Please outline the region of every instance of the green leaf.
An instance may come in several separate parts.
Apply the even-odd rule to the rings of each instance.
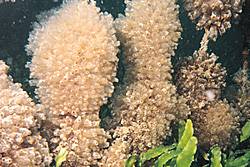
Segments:
[[[169,146],[161,146],[151,149],[146,152],[141,154],[139,158],[135,155],[131,156],[126,162],[126,163],[125,167],[134,167],[136,166],[141,167],[146,161],[158,159],[154,162],[156,167],[189,167],[194,160],[194,154],[196,153],[197,147],[197,142],[198,144],[197,138],[193,136],[193,131],[194,133],[192,121],[189,119],[185,122],[180,122],[179,131],[179,142],[177,146],[177,144],[173,144]]]
[[[176,167],[176,158],[174,158],[170,161],[169,166],[172,167]]]
[[[137,156],[135,155],[131,155],[127,160],[125,164],[125,167],[135,167],[137,159]]]
[[[140,157],[140,159],[139,164],[143,164],[144,162],[152,159],[157,157],[166,152],[175,148],[176,148],[176,145],[174,144],[170,146],[161,146],[151,149],[146,152],[141,154]]]
[[[178,144],[177,149],[177,150],[181,150],[184,149],[184,148],[189,141],[190,139],[193,135],[193,128],[192,121],[189,119],[188,119],[185,126],[185,129],[181,138]]]
[[[242,131],[242,133],[240,137],[240,142],[242,142],[246,140],[250,137],[250,121],[249,121],[243,126]]]
[[[250,159],[250,152],[245,153],[243,156],[242,156],[235,159],[230,159],[226,161],[226,163],[225,167],[245,167],[249,165]]]
[[[62,148],[58,154],[55,158],[56,163],[56,167],[60,167],[63,162],[67,160],[66,159],[68,152],[65,148]]]
[[[196,137],[191,137],[190,139],[184,148],[181,152],[177,157],[176,161],[177,167],[190,167],[192,162],[193,162],[195,153],[196,153],[197,148],[197,144],[198,142]]]
[[[156,167],[164,167],[162,166],[166,165],[167,162],[176,157],[177,157],[178,153],[177,151],[173,150],[168,152],[167,152],[161,155],[158,159],[155,164]]]
[[[211,151],[211,167],[222,167],[221,160],[221,151],[219,147],[217,146],[215,147],[213,147]]]
[[[209,161],[209,157],[208,153],[204,152],[201,153],[203,154],[201,154],[204,160]]]

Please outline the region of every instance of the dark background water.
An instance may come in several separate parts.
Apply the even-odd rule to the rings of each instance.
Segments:
[[[13,78],[15,82],[21,82],[24,90],[28,91],[32,97],[34,88],[30,87],[28,83],[29,75],[29,71],[25,67],[26,62],[31,58],[27,56],[24,49],[28,38],[29,33],[32,29],[32,23],[36,21],[36,17],[39,13],[58,6],[62,3],[62,0],[55,1],[51,0],[17,0],[14,3],[8,2],[0,4],[0,59],[5,61],[10,67],[10,74]],[[223,36],[218,38],[217,42],[210,42],[210,52],[214,52],[219,57],[218,61],[222,63],[222,65],[226,67],[228,72],[228,83],[230,83],[232,74],[236,72],[241,67],[242,61],[241,53],[243,48],[243,34],[241,26],[237,25],[233,25],[231,29],[226,32]],[[193,54],[193,52],[199,48],[199,43],[203,34],[203,31],[196,31],[195,26],[188,18],[183,5],[183,0],[178,0],[178,4],[180,5],[180,19],[182,24],[183,30],[182,36],[175,56],[173,60],[174,65],[181,57],[189,56]],[[118,13],[124,13],[125,5],[123,0],[96,0],[97,4],[102,10],[111,13],[114,17],[118,17]]]

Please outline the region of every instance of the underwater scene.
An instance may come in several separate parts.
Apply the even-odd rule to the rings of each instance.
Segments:
[[[250,0],[0,0],[0,167],[246,167],[250,166],[250,54]]]

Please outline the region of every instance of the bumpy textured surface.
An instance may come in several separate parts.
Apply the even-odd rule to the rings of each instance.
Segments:
[[[59,145],[54,151],[56,153],[64,146],[69,152],[65,166],[84,166],[95,165],[101,157],[101,149],[108,146],[107,140],[109,136],[99,126],[99,114],[100,106],[107,102],[107,98],[111,95],[114,89],[113,82],[117,82],[116,75],[116,71],[118,60],[117,55],[119,43],[114,34],[113,21],[110,15],[100,13],[93,1],[89,2],[86,0],[72,0],[64,3],[59,9],[50,11],[42,15],[40,22],[34,25],[34,29],[29,38],[29,44],[27,48],[28,53],[34,56],[30,65],[32,80],[38,87],[37,91],[42,103],[48,112],[48,120],[61,128],[54,131],[55,138],[50,141]]]
[[[212,31],[206,30],[201,42],[201,46],[199,50],[195,52],[193,56],[183,60],[179,65],[177,69],[176,82],[178,92],[186,99],[191,111],[191,118],[194,124],[195,133],[199,140],[199,144],[203,149],[208,150],[212,146],[217,144],[223,149],[228,148],[232,143],[236,141],[235,137],[238,131],[239,121],[238,114],[229,105],[226,101],[221,101],[221,91],[225,86],[226,70],[220,64],[216,62],[217,58],[213,53],[210,56],[207,52],[209,39]]]
[[[134,0],[127,3],[126,17],[121,17],[116,21],[116,25],[118,37],[123,45],[125,60],[124,65],[126,70],[122,85],[116,90],[111,106],[114,118],[117,124],[117,128],[110,131],[114,132],[115,144],[111,146],[105,155],[102,162],[108,166],[116,166],[116,163],[122,164],[131,152],[138,153],[146,150],[162,143],[165,138],[170,132],[170,125],[171,121],[180,117],[186,117],[189,113],[184,102],[184,98],[180,98],[182,102],[179,103],[179,98],[176,97],[176,91],[171,82],[171,57],[174,53],[180,35],[181,27],[178,17],[178,8],[174,1],[170,0]],[[122,143],[130,148],[117,147],[117,143]],[[122,152],[122,159],[112,152]],[[181,112],[175,104],[181,104]],[[119,151],[114,148],[121,149]]]
[[[42,139],[36,131],[35,127],[38,121],[35,119],[36,111],[36,107],[29,97],[28,94],[21,89],[21,85],[12,83],[11,79],[7,76],[7,72],[8,68],[3,61],[0,61],[0,139],[0,166],[16,167],[17,166],[37,167],[48,166],[52,160],[52,159],[49,153],[48,145],[44,139]]]
[[[123,136],[123,137],[118,138],[113,142],[111,147],[109,149],[105,150],[103,159],[102,160],[99,164],[100,167],[124,167],[125,165],[125,161],[126,161],[128,157],[128,153],[130,152],[130,145],[131,141],[127,136]],[[126,128],[121,129],[128,132],[128,130],[126,130]],[[124,135],[124,132],[123,133]]]
[[[177,68],[176,83],[178,92],[182,95],[188,100],[187,102],[193,111],[198,111],[203,108],[209,105],[212,101],[216,101],[220,98],[221,90],[225,85],[226,70],[220,64],[216,62],[217,56],[213,53],[210,55],[203,50],[200,50],[195,52],[193,56],[186,59],[181,63],[179,65],[178,70]]]
[[[58,10],[49,11],[47,14],[43,14],[40,22],[34,25],[34,29],[29,38],[29,43],[26,48],[29,54],[33,55],[32,62],[30,66],[31,71],[31,75],[37,83],[39,96],[43,105],[47,107],[51,112],[57,115],[68,115],[77,116],[84,112],[89,112],[98,111],[100,106],[107,101],[107,97],[111,96],[114,88],[113,83],[118,80],[115,78],[116,72],[116,68],[118,60],[117,55],[119,43],[114,35],[114,30],[111,16],[99,13],[99,9],[93,4],[88,4],[87,0],[73,0],[65,4]]]
[[[59,146],[54,150],[58,153],[61,148],[65,148],[70,152],[67,156],[67,161],[62,165],[65,167],[85,166],[96,165],[97,161],[102,158],[102,148],[106,148],[110,145],[107,141],[109,135],[105,133],[105,131],[99,127],[100,120],[97,114],[90,115],[86,114],[81,117],[73,118],[69,116],[62,118],[58,118],[57,120],[53,119],[52,122],[60,122],[60,129],[56,129],[54,132],[55,137],[50,140],[54,143],[59,143]]]
[[[244,0],[185,0],[186,9],[187,9],[190,19],[196,22],[198,30],[204,28],[209,30],[212,32],[211,37],[215,39],[216,38],[218,33],[222,34],[228,29],[232,26],[230,22],[234,19],[238,17],[242,10],[242,7]]]
[[[235,77],[234,78],[236,82],[240,88],[236,96],[236,105],[238,108],[241,114],[241,122],[244,123],[246,122],[246,120],[250,119],[250,81],[248,78],[248,74],[249,72],[246,68],[245,70],[243,69],[236,73]]]
[[[147,149],[155,146],[161,143],[166,136],[170,132],[169,128],[171,121],[175,119],[175,105],[177,102],[175,95],[175,87],[169,83],[165,82],[154,82],[146,81],[146,83],[137,81],[139,82],[131,84],[127,90],[125,95],[120,95],[123,96],[123,101],[120,103],[114,103],[113,110],[116,114],[120,114],[120,126],[124,127],[128,127],[129,133],[122,131],[126,128],[117,128],[115,135],[120,136],[125,136],[126,134],[127,138],[132,138],[132,142],[130,146],[134,152],[146,151]]]
[[[232,146],[231,144],[235,141],[236,135],[238,132],[238,118],[234,112],[233,110],[226,101],[217,101],[219,102],[215,102],[208,107],[209,108],[205,110],[201,110],[199,111],[201,112],[192,114],[193,121],[195,129],[195,135],[197,136],[199,143],[200,146],[205,149],[209,149],[212,145],[218,144],[221,148],[225,149]]]

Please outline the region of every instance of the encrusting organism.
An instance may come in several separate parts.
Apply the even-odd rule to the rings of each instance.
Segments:
[[[193,56],[188,57],[183,60],[177,65],[176,76],[175,75],[176,81],[177,91],[187,99],[187,103],[191,107],[192,111],[198,111],[203,108],[208,106],[211,102],[216,101],[221,97],[221,91],[225,86],[226,71],[224,67],[220,64],[216,62],[218,58],[213,52],[210,56],[207,52],[207,47],[209,32],[206,32],[202,40],[201,45],[202,45],[200,50],[194,52]]]
[[[162,143],[168,134],[170,134],[170,123],[174,120],[187,117],[189,111],[183,97],[177,97],[175,87],[171,81],[172,78],[171,73],[172,71],[171,58],[174,54],[174,50],[177,46],[178,41],[181,33],[181,26],[178,17],[178,8],[174,1],[170,0],[134,0],[127,2],[126,16],[121,16],[116,21],[116,26],[118,38],[123,46],[125,59],[124,64],[126,70],[123,79],[123,84],[119,85],[111,102],[111,108],[116,127],[111,123],[112,126],[110,131],[113,133],[114,141],[111,147],[107,150],[102,161],[102,166],[124,166],[125,161],[131,153],[139,153]]]
[[[210,34],[210,32],[206,30],[203,38],[201,42],[201,48],[197,51],[195,51],[193,56],[183,60],[183,62],[178,65],[176,79],[177,89],[180,94],[187,99],[187,103],[191,110],[191,118],[193,121],[196,135],[199,141],[199,145],[204,149],[208,149],[212,146],[216,144],[220,145],[224,150],[233,142],[232,136],[236,136],[238,125],[238,116],[235,111],[235,109],[231,108],[226,100],[221,101],[221,91],[225,86],[226,70],[217,62],[217,57],[213,52],[210,56],[207,52],[208,45]]]
[[[198,112],[194,112],[191,117],[194,121],[195,133],[199,140],[199,146],[204,149],[206,150],[210,148],[215,145],[219,145],[222,149],[225,149],[232,145],[237,139],[238,132],[239,120],[236,113],[233,108],[229,105],[227,101],[225,101],[217,100],[212,103],[206,108],[202,109]]]
[[[245,123],[246,121],[246,120],[250,119],[250,82],[248,74],[248,69],[241,69],[235,74],[234,79],[236,83],[239,87],[238,91],[237,92],[236,97],[235,104],[240,112],[241,116],[240,119],[241,123]]]
[[[8,70],[8,66],[2,61],[0,61],[0,127],[0,167],[14,167],[18,166],[23,167],[44,167],[49,165],[52,160],[46,140],[42,138],[36,128],[38,121],[36,118],[38,109],[26,92],[21,89],[21,84],[13,83],[11,78],[7,74]]]
[[[208,41],[217,37],[217,32],[223,34],[230,25],[230,21],[240,12],[243,1],[210,0],[206,1],[186,0],[186,6],[190,16],[194,21],[198,21],[197,28],[205,28],[205,34],[202,40],[200,49],[191,57],[183,61],[177,69],[176,88],[172,81],[172,69],[171,58],[174,54],[182,30],[178,16],[178,5],[172,0],[127,0],[126,16],[120,16],[114,23],[112,17],[106,13],[101,13],[93,0],[65,0],[61,7],[42,13],[38,18],[38,22],[34,24],[34,29],[30,34],[26,48],[28,54],[32,57],[32,61],[27,64],[31,72],[31,84],[37,87],[36,91],[40,104],[35,104],[21,88],[20,84],[13,84],[7,73],[8,67],[0,60],[0,137],[0,166],[48,166],[61,149],[68,152],[66,160],[62,166],[68,167],[79,166],[119,167],[124,165],[127,158],[132,154],[137,154],[163,143],[167,136],[171,134],[170,124],[190,116],[194,123],[195,133],[199,140],[199,145],[204,149],[216,144],[226,149],[232,142],[234,134],[238,132],[238,117],[227,101],[221,98],[221,91],[225,85],[226,70],[217,61],[216,55],[207,53]],[[125,71],[125,75],[114,93],[114,82],[119,82],[116,77],[118,60],[118,48],[120,44],[115,37],[115,32],[121,43],[121,47],[125,58],[123,63]],[[99,114],[100,108],[113,95],[110,101],[110,106],[112,117],[108,118],[104,128],[100,128],[100,119]],[[239,101],[239,106],[245,109],[245,101]]]
[[[109,15],[105,13],[101,13],[99,8],[96,7],[94,1],[80,0],[65,1],[60,8],[44,13],[40,17],[40,22],[34,24],[34,29],[30,35],[27,50],[32,57],[32,61],[29,65],[31,72],[32,81],[37,87],[37,93],[46,112],[47,119],[59,128],[54,131],[54,137],[49,141],[58,145],[53,151],[54,154],[58,153],[61,148],[66,148],[68,152],[67,161],[63,166],[85,166],[96,165],[97,161],[101,159],[102,155],[101,149],[108,147],[108,141],[109,135],[103,129],[99,127],[100,122],[99,113],[100,107],[107,102],[107,98],[111,96],[114,89],[113,82],[117,82],[116,74],[118,61],[117,55],[119,43],[114,35],[115,31],[113,27],[113,18]]]
[[[112,18],[110,15],[99,13],[99,9],[95,7],[94,2],[90,4],[86,1],[75,0],[64,3],[59,10],[49,11],[48,14],[55,14],[50,17],[43,16],[42,20],[38,23],[34,23],[34,30],[30,33],[29,42],[27,49],[28,53],[33,56],[30,66],[31,72],[31,76],[38,87],[38,92],[41,103],[47,107],[52,113],[55,112],[55,115],[66,115],[79,116],[85,111],[90,112],[97,111],[102,104],[106,103],[107,99],[112,93],[114,88],[113,83],[117,81],[116,76],[116,68],[118,60],[117,55],[119,43],[114,35],[115,31],[113,27]],[[75,89],[71,89],[73,85]]]
[[[213,53],[209,54],[207,53],[209,40],[216,40],[219,32],[220,36],[228,29],[231,27],[231,22],[238,17],[242,10],[243,0],[185,0],[185,5],[189,16],[196,24],[198,29],[204,29],[205,33],[201,42],[201,48],[195,52],[193,56],[186,59],[178,65],[176,78],[177,88],[178,92],[186,98],[192,113],[191,117],[194,123],[195,133],[199,140],[199,145],[204,149],[208,149],[216,143],[224,149],[228,148],[236,139],[240,120],[239,119],[239,108],[232,107],[226,100],[222,100],[221,92],[225,86],[226,70],[217,62],[217,56]]]
[[[249,66],[248,60],[249,54],[248,44],[250,39],[250,37],[248,37],[247,36],[246,45],[243,50],[242,54],[243,60],[243,64],[242,69],[241,69],[237,72],[236,73],[234,77],[234,80],[239,88],[235,97],[235,98],[234,102],[236,107],[237,107],[240,112],[241,115],[240,120],[243,124],[248,120],[250,119],[250,85],[249,74],[249,70],[248,66]]]
[[[185,5],[189,15],[190,19],[196,23],[198,29],[206,29],[210,31],[210,38],[215,40],[217,37],[219,32],[220,36],[221,35],[225,33],[225,31],[231,27],[231,21],[234,19],[238,18],[238,17],[242,10],[242,6],[244,2],[244,0],[185,0]]]
[[[234,80],[239,88],[235,97],[237,97],[236,98],[234,102],[235,104],[238,108],[240,112],[241,116],[241,123],[245,124],[246,121],[250,119],[250,84],[249,73],[250,75],[249,66],[249,60],[250,52],[249,48],[250,44],[250,33],[249,26],[250,22],[249,18],[250,14],[249,10],[246,10],[247,9],[249,9],[250,3],[250,1],[246,1],[246,6],[244,7],[246,12],[244,14],[245,17],[241,20],[242,31],[244,32],[244,43],[243,47],[242,56],[243,61],[242,68],[235,74],[234,79]]]

